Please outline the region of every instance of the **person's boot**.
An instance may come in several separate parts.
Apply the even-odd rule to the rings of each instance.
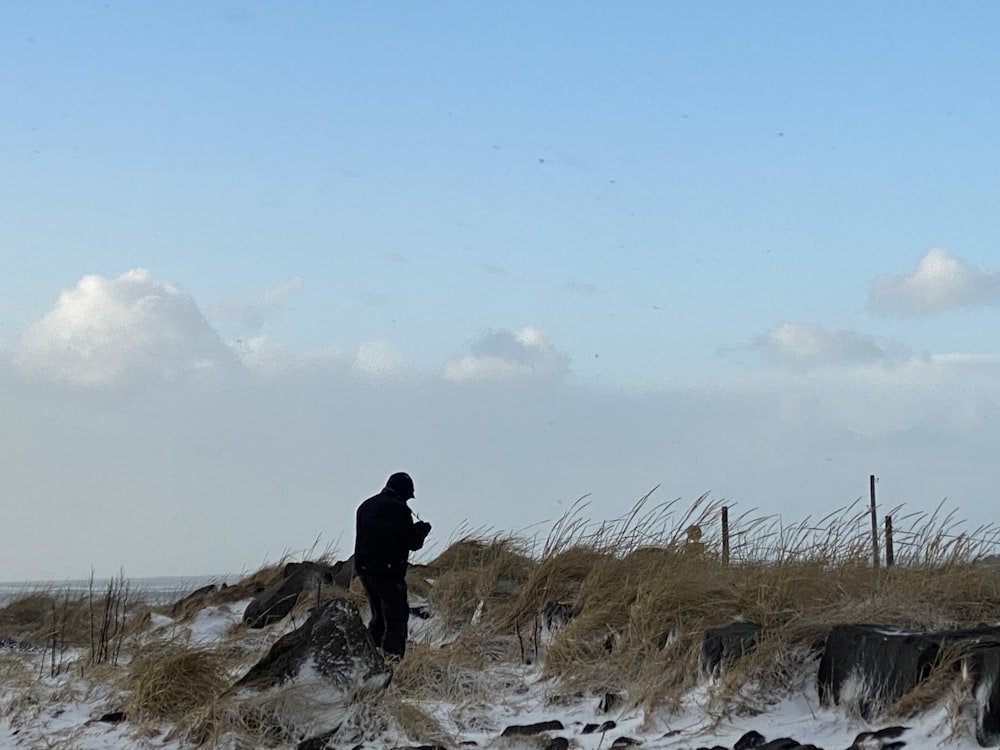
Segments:
[[[399,663],[403,657],[398,654],[388,652],[379,647],[377,650],[382,657],[384,662],[391,667]]]

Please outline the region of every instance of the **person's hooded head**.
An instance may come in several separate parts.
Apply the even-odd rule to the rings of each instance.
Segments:
[[[391,475],[387,481],[386,488],[406,501],[414,497],[414,482],[407,473],[399,472]]]

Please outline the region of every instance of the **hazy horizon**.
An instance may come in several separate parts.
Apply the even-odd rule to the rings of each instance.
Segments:
[[[0,491],[6,512],[0,535],[0,579],[167,575],[237,572],[319,545],[350,553],[354,509],[395,471],[409,471],[418,487],[413,509],[433,524],[436,545],[463,528],[517,532],[551,523],[586,494],[594,521],[618,518],[646,493],[687,506],[705,493],[738,509],[800,521],[867,498],[869,474],[879,475],[879,506],[929,514],[942,503],[972,528],[994,522],[1000,429],[1000,123],[999,5],[861,4],[542,4],[390,6],[338,3],[135,6],[83,2],[11,6],[0,29],[0,351]]]

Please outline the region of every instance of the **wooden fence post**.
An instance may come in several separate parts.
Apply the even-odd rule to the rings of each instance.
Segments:
[[[721,510],[722,528],[722,564],[728,566],[730,557],[730,548],[729,529],[728,510],[728,506],[723,506]]]
[[[876,571],[880,568],[880,560],[878,534],[878,527],[876,507],[876,502],[875,485],[877,480],[874,474],[870,476],[870,507],[872,530],[872,544],[873,566]]]
[[[886,516],[885,521],[885,539],[886,561],[886,567],[888,568],[894,565],[893,533],[891,516]]]

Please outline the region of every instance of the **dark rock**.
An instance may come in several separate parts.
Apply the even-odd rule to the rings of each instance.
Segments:
[[[352,554],[347,560],[335,562],[332,568],[332,583],[337,586],[345,590],[349,588],[355,574],[354,563],[354,555]]]
[[[545,747],[544,750],[568,750],[569,746],[569,741],[566,737],[554,737]]]
[[[33,645],[18,641],[12,638],[6,637],[1,639],[0,640],[0,648],[7,649],[25,651],[35,650]]]
[[[823,705],[842,705],[845,701],[855,704],[862,718],[869,722],[887,705],[898,700],[928,675],[938,659],[941,639],[931,634],[875,625],[838,625],[830,629],[819,667],[818,678],[819,699]],[[850,694],[845,696],[845,687],[849,688]]]
[[[897,750],[907,744],[897,739],[909,728],[901,726],[891,726],[875,731],[868,731],[859,733],[848,750]]]
[[[542,623],[544,628],[551,632],[555,632],[563,627],[574,617],[579,613],[579,609],[567,602],[553,601],[548,603],[543,607],[542,614]]]
[[[419,605],[421,606],[410,607],[409,610],[410,615],[419,619],[424,620],[429,620],[432,616],[425,605]]]
[[[944,654],[957,654],[955,668],[961,665],[972,674],[978,704],[977,731],[988,743],[990,736],[1000,737],[1000,705],[988,697],[995,686],[1000,668],[1000,658],[993,652],[1000,648],[1000,628],[989,627],[933,632],[911,631],[876,625],[840,625],[832,628],[828,635],[818,674],[818,692],[822,704],[853,705],[865,720],[872,720],[888,705],[898,700],[928,676]]]
[[[123,711],[115,711],[113,712],[106,713],[97,719],[98,722],[113,723],[120,723],[126,719],[126,713]]]
[[[303,740],[297,744],[295,750],[327,750],[328,748],[335,747],[332,743],[339,729],[339,726],[320,735]]]
[[[521,736],[530,736],[549,731],[560,731],[564,729],[563,724],[557,720],[552,720],[525,725],[511,725],[505,728],[501,735],[502,737]]]
[[[794,739],[785,737],[787,738],[780,738],[766,742],[758,747],[758,750],[794,750],[800,747],[801,743]]]
[[[208,594],[213,593],[217,590],[216,584],[209,584],[197,589],[174,603],[171,608],[170,613],[172,617],[176,617],[182,613],[188,604],[198,599],[204,599]]]
[[[624,702],[624,696],[618,693],[610,692],[606,692],[603,696],[598,706],[598,711],[601,713],[607,713],[617,710]]]
[[[377,650],[361,620],[359,613],[346,599],[336,598],[313,611],[302,626],[277,640],[266,655],[235,684],[234,688],[266,689],[280,685],[299,676],[306,666],[326,683],[346,689],[362,686],[380,689],[387,685],[392,674]]]
[[[1000,644],[987,638],[973,644],[968,650],[963,660],[963,665],[972,682],[972,693],[976,702],[976,739],[982,747],[994,747],[1000,745]]]
[[[257,594],[247,607],[242,620],[251,628],[262,628],[280,620],[290,613],[301,593],[318,589],[323,584],[334,584],[346,577],[348,586],[353,572],[353,557],[347,561],[339,562],[333,566],[315,562],[289,563],[284,568],[282,579],[277,583]]]
[[[277,640],[265,656],[226,692],[238,702],[245,701],[255,713],[267,716],[276,736],[302,741],[300,750],[320,750],[331,745],[342,749],[360,741],[355,722],[363,721],[364,708],[386,688],[393,673],[378,652],[356,609],[345,599],[337,598],[314,610],[301,627]],[[305,739],[301,732],[307,726],[312,736]]]
[[[599,725],[595,723],[589,723],[585,725],[581,733],[584,734],[591,734],[597,732],[604,733],[613,729],[617,726],[616,722],[612,720],[608,720]]]
[[[704,677],[709,679],[718,677],[726,664],[745,655],[755,648],[763,628],[759,624],[747,622],[735,622],[725,626],[707,629],[704,634],[699,660],[699,670]]]
[[[637,746],[644,743],[640,740],[626,736],[622,736],[615,739],[610,746],[612,748],[621,748]]]
[[[751,730],[743,735],[733,746],[733,750],[752,750],[758,748],[766,742],[765,737],[757,731]]]

